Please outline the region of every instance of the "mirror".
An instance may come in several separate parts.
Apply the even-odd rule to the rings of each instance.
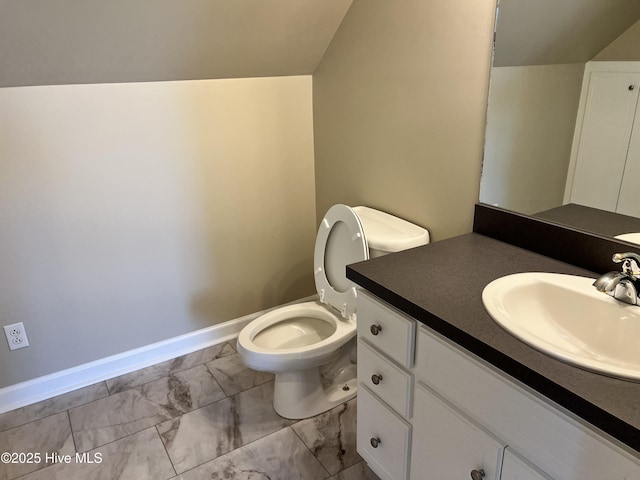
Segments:
[[[591,71],[588,62],[640,62],[640,0],[603,1],[599,0],[499,0],[493,62],[491,74],[483,166],[479,201],[521,213],[538,216],[584,230],[609,236],[640,230],[640,219],[614,213],[611,208],[585,206],[585,202],[574,204],[565,192],[568,178],[571,185],[575,169],[571,153],[575,149],[574,134],[577,123],[581,123],[579,112],[585,71]]]

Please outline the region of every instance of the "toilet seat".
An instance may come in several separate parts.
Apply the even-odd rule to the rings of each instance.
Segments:
[[[330,208],[321,222],[316,238],[314,254],[314,275],[316,287],[321,302],[331,306],[339,311],[343,318],[349,318],[355,313],[357,292],[356,287],[346,276],[346,265],[369,259],[369,251],[361,221],[353,209],[345,205],[337,204]]]

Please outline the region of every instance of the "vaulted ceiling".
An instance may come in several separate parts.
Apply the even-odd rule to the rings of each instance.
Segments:
[[[539,65],[546,64],[583,63],[590,60],[640,19],[640,0],[500,0],[498,17],[494,66]]]
[[[313,73],[353,0],[0,0],[0,87],[36,85],[178,80],[296,75]],[[494,66],[582,63],[592,59],[640,18],[640,0],[500,0]]]
[[[0,87],[34,85],[254,77],[311,74],[320,60],[353,0],[0,0]]]

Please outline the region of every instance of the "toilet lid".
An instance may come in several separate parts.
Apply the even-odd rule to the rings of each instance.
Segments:
[[[341,312],[342,317],[349,318],[356,310],[356,285],[346,278],[346,265],[369,259],[368,247],[362,225],[356,213],[346,205],[339,204],[331,207],[328,211],[320,224],[316,239],[314,255],[314,273],[316,288],[322,302],[332,306]]]

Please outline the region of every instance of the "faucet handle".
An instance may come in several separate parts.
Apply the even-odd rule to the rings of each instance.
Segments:
[[[636,262],[640,263],[640,254],[639,254],[632,252],[628,252],[624,253],[615,253],[612,258],[613,263],[620,263],[626,259],[629,258],[636,260]]]
[[[612,260],[615,263],[622,263],[622,272],[633,277],[640,276],[640,255],[633,252],[628,252],[626,253],[617,253],[613,255]]]

